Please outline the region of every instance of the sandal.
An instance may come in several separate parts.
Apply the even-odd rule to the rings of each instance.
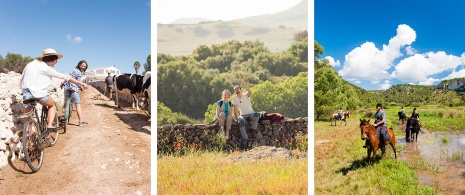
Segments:
[[[80,124],[79,125],[80,127],[88,124],[87,122],[83,121],[78,123]]]

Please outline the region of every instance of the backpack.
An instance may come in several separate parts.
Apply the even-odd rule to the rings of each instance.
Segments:
[[[279,113],[270,113],[272,114],[267,114],[267,116],[271,123],[278,122],[278,123],[285,118],[284,117],[284,116]]]
[[[223,104],[223,100],[219,100],[220,104],[219,106],[220,108]],[[229,106],[231,109],[232,105],[232,103],[230,100],[229,102]]]

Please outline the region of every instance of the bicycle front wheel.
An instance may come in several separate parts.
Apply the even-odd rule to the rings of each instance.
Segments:
[[[38,123],[34,120],[30,120],[25,123],[25,128],[23,132],[23,148],[26,162],[32,171],[35,172],[39,171],[42,165],[44,157],[44,150],[39,147],[39,143],[40,131]]]
[[[56,113],[55,118],[52,124],[55,128],[56,126],[56,131],[52,131],[48,132],[50,136],[50,145],[48,146],[54,146],[56,143],[58,139],[59,133],[59,129],[61,129],[60,122],[59,122],[57,114]]]
[[[70,98],[67,98],[65,104],[65,110],[64,117],[65,115],[64,124],[64,132],[65,134],[68,126],[69,120],[71,116],[72,108],[72,103]]]

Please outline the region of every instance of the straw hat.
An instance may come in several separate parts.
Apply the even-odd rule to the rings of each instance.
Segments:
[[[48,48],[42,51],[43,55],[41,56],[36,57],[38,58],[36,59],[41,60],[44,58],[42,57],[48,56],[52,56],[54,55],[58,57],[58,59],[62,58],[63,55],[62,54],[58,54],[55,50],[51,48]]]

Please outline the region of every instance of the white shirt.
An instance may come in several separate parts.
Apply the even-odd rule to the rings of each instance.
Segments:
[[[68,75],[60,73],[51,67],[46,64],[45,62],[41,61],[35,59],[35,60],[27,64],[23,71],[20,81],[21,89],[26,89],[27,87],[35,98],[45,97],[43,96],[49,95],[48,90],[50,86],[53,77],[61,78],[67,81],[72,77]]]
[[[239,98],[237,95],[232,98],[232,101],[234,105],[238,106],[239,112],[240,110],[240,115],[244,115],[254,113],[251,103],[250,97],[247,96],[248,92],[244,92],[242,95],[242,98]]]

